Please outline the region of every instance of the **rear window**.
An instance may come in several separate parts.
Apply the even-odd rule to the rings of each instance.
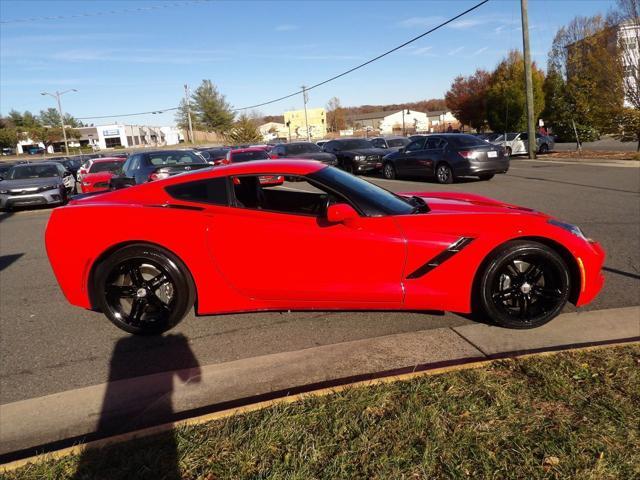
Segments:
[[[193,163],[200,164],[207,163],[203,157],[187,151],[181,151],[179,152],[159,152],[148,154],[149,161],[152,165],[157,166],[180,164],[188,164]]]
[[[108,172],[114,172],[120,170],[124,162],[120,161],[114,161],[112,162],[94,162],[89,171],[89,173]]]
[[[286,147],[287,154],[294,155],[298,154],[313,153],[322,152],[321,148],[315,144],[311,143],[299,143],[297,144],[291,144]]]
[[[263,150],[257,151],[250,151],[246,152],[232,153],[231,157],[231,161],[234,163],[251,161],[256,160],[265,160],[270,158],[267,152]]]
[[[472,135],[461,134],[459,135],[453,135],[446,137],[450,142],[457,146],[462,147],[481,146],[486,145],[486,142]]]
[[[178,184],[166,187],[168,194],[174,198],[181,200],[193,202],[198,202],[217,205],[228,205],[228,200],[226,182],[226,177],[224,178],[216,178]]]
[[[387,145],[390,147],[400,147],[408,145],[411,141],[407,138],[401,138],[399,139],[393,139],[387,140]]]

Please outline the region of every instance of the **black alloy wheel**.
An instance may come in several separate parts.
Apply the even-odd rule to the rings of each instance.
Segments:
[[[453,173],[450,166],[446,163],[442,163],[437,166],[436,171],[436,179],[438,183],[443,184],[449,184],[453,183]]]
[[[116,326],[130,333],[145,335],[161,334],[179,323],[192,307],[194,302],[194,290],[193,282],[183,263],[170,252],[139,244],[125,247],[117,251],[96,267],[94,278],[98,305],[101,310]]]
[[[384,178],[389,179],[395,179],[396,177],[396,171],[392,163],[388,162],[384,164],[383,169],[383,174]]]
[[[521,329],[538,327],[550,321],[561,312],[567,301],[570,290],[570,278],[568,269],[562,257],[552,249],[540,243],[527,241],[513,241],[506,244],[492,256],[482,277],[480,287],[481,302],[484,312],[501,327]]]

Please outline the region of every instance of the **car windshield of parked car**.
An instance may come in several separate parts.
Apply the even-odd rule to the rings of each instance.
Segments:
[[[54,165],[29,165],[25,166],[16,166],[11,169],[8,174],[7,179],[13,180],[30,179],[38,178],[57,177],[59,176],[58,168]]]
[[[307,176],[312,180],[315,180],[350,199],[361,211],[370,216],[393,215],[403,215],[415,212],[415,207],[406,200],[397,195],[360,178],[333,167],[327,167]]]
[[[209,150],[202,151],[203,155],[205,152],[209,154],[211,160],[212,159],[217,159],[225,157],[229,150],[227,149],[213,149]]]
[[[300,143],[296,144],[291,144],[286,147],[287,155],[293,155],[311,153],[315,153],[322,152],[322,149],[316,145],[312,143]]]
[[[408,145],[411,141],[407,138],[400,138],[398,139],[393,139],[387,140],[387,145],[390,147],[402,147]]]
[[[88,173],[109,172],[113,172],[117,171],[121,169],[123,165],[123,161],[114,161],[110,162],[94,162],[90,169]]]
[[[267,152],[263,150],[257,150],[255,151],[249,151],[243,152],[233,153],[231,158],[234,163],[240,162],[244,162],[256,160],[265,160],[270,158]]]
[[[472,135],[460,134],[448,136],[447,138],[451,143],[458,147],[466,148],[467,147],[482,146],[486,145],[486,142]]]
[[[157,152],[149,155],[149,160],[152,165],[157,166],[178,164],[193,163],[200,164],[207,163],[203,157],[187,151],[181,151],[177,152]]]
[[[349,140],[337,142],[337,149],[343,151],[347,150],[364,149],[374,148],[373,144],[369,141],[364,139],[352,139],[354,140]]]

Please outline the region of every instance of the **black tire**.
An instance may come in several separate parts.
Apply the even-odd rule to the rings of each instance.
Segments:
[[[539,149],[539,152],[537,153],[544,154],[545,154],[549,152],[549,148],[547,144],[542,144]]]
[[[496,175],[494,174],[481,174],[483,175],[479,175],[479,179],[483,181],[486,181],[491,179]]]
[[[571,289],[569,269],[563,259],[557,252],[538,242],[517,240],[506,243],[489,256],[479,279],[478,291],[480,309],[496,324],[503,327],[515,329],[526,329],[538,327],[550,321],[560,313],[566,304]]]
[[[453,171],[450,166],[446,163],[440,163],[436,168],[435,177],[437,182],[441,184],[449,184],[453,183],[454,179]]]
[[[510,157],[512,155],[512,151],[511,147],[507,146],[505,149],[505,152],[506,156]]]
[[[390,162],[386,162],[383,166],[383,175],[385,179],[395,179],[397,175],[394,165]]]
[[[353,163],[345,161],[342,165],[342,168],[345,172],[350,173],[355,175],[353,164]]]
[[[94,297],[98,307],[114,325],[127,332],[139,335],[157,335],[169,330],[178,324],[193,307],[195,296],[195,287],[191,276],[183,262],[171,253],[158,247],[142,244],[132,244],[113,252],[96,267],[93,277]]]

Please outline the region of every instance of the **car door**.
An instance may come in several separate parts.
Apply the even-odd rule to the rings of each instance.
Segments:
[[[442,137],[428,137],[425,143],[425,147],[418,161],[418,165],[417,167],[422,175],[430,176],[435,174],[435,168],[439,161],[443,160],[445,150],[447,143]]]
[[[422,150],[424,149],[425,138],[418,138],[407,145],[403,151],[397,153],[396,170],[399,175],[416,175],[417,173],[418,159]]]
[[[515,154],[520,154],[527,153],[528,143],[528,133],[521,133],[514,139],[512,153]]]
[[[308,306],[317,308],[318,302],[323,302],[329,307],[348,307],[355,304],[386,305],[401,305],[403,296],[401,282],[406,252],[403,237],[392,217],[361,217],[347,224],[327,222],[323,213],[305,214],[291,212],[267,202],[266,198],[283,198],[309,195],[309,190],[326,197],[327,193],[309,184],[304,177],[292,178],[289,173],[271,172],[275,175],[284,175],[288,180],[284,186],[262,187],[257,176],[231,177],[232,206],[211,216],[208,241],[211,253],[227,281],[239,292],[248,297],[265,301],[283,301],[316,302]],[[346,200],[332,196],[335,201],[341,203]],[[277,194],[269,193],[266,189],[273,189]]]

